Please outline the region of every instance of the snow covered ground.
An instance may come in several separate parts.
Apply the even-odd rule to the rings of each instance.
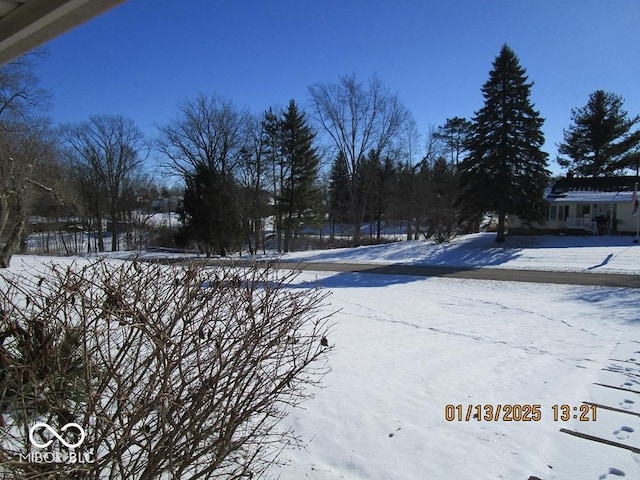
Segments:
[[[284,256],[285,260],[389,264],[398,263],[417,265],[435,265],[463,267],[521,269],[560,271],[583,271],[588,272],[640,274],[640,245],[633,244],[633,237],[601,236],[574,237],[570,236],[510,236],[504,244],[495,244],[495,233],[483,233],[472,235],[467,235],[456,238],[450,243],[440,244],[422,240],[361,247],[350,249],[339,249],[291,253]]]
[[[584,421],[554,419],[553,405],[570,405],[572,417],[584,400],[640,413],[640,395],[593,384],[600,383],[640,390],[640,365],[611,361],[615,359],[640,363],[640,290],[566,286],[346,273],[317,275],[305,272],[301,277],[310,284],[317,282],[332,291],[331,308],[340,309],[330,341],[337,349],[331,360],[333,370],[326,378],[324,387],[303,411],[294,411],[290,419],[295,430],[310,441],[307,450],[285,452],[288,466],[280,470],[282,480],[315,479],[474,479],[528,479],[531,474],[543,479],[613,479],[621,471],[629,478],[640,478],[640,456],[627,450],[579,438],[560,432],[561,427],[640,447],[640,417],[597,409],[595,421],[587,415]],[[540,405],[539,421],[485,421],[485,406],[480,419],[465,419],[468,406],[491,405]],[[446,421],[446,405],[462,405],[462,420]]]
[[[292,424],[303,437],[312,439],[306,451],[287,452],[288,467],[281,469],[281,479],[525,479],[587,479],[640,478],[640,453],[562,433],[561,428],[640,448],[640,395],[627,390],[640,391],[640,290],[587,287],[343,273],[317,275],[306,272],[302,277],[332,290],[332,306],[340,310],[331,342],[336,344],[332,373],[326,378],[326,386],[304,410],[293,413]],[[510,237],[505,245],[495,245],[495,233],[464,236],[442,246],[422,241],[349,249],[288,254],[285,258],[292,260],[389,264],[393,263],[565,271],[640,274],[640,248],[628,237]],[[491,405],[496,411],[498,405],[540,405],[539,421],[485,421],[484,416]],[[581,404],[586,401],[637,414],[611,411],[596,407],[596,420],[587,414],[580,422]],[[444,418],[447,404],[462,409],[463,420],[448,421]],[[569,405],[569,421],[562,421],[562,408],[553,405]],[[481,404],[481,420],[472,418]],[[470,405],[473,411],[470,421],[465,420]]]
[[[603,287],[588,287],[349,273],[303,273],[293,288],[319,285],[332,292],[326,310],[337,311],[329,342],[336,347],[330,359],[331,369],[316,397],[291,413],[287,421],[308,443],[306,450],[288,450],[281,455],[288,465],[271,471],[282,480],[430,480],[527,479],[533,475],[545,480],[640,479],[640,454],[620,446],[640,447],[640,393],[640,364],[640,290]],[[434,245],[424,241],[288,255],[291,260],[394,263],[609,272],[640,274],[640,248],[628,237],[511,237],[506,246],[495,246],[494,235],[482,234],[460,238],[448,245]],[[490,406],[495,411],[499,405],[521,405],[513,413],[527,413],[531,421],[485,418]],[[15,256],[11,269],[32,270],[41,262],[72,260]],[[585,411],[584,422],[577,418],[583,401],[619,409],[615,412],[597,406],[595,419],[591,409]],[[618,443],[613,446],[560,432],[561,428]],[[569,419],[554,418],[554,405],[569,405]],[[456,417],[451,422],[445,418],[446,409]],[[472,418],[480,405],[480,419]],[[562,416],[562,406],[555,413]]]

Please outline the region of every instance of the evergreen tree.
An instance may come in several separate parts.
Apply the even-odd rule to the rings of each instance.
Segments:
[[[460,165],[461,185],[458,203],[465,214],[479,216],[487,212],[497,212],[499,220],[496,242],[505,241],[505,219],[508,214],[514,214],[525,221],[540,221],[544,215],[544,205],[543,192],[549,177],[547,154],[541,150],[544,140],[541,128],[544,121],[533,107],[529,97],[532,85],[514,52],[505,44],[495,60],[487,82],[482,87],[485,104],[475,115],[469,138],[466,145],[469,155]]]
[[[422,175],[426,176],[426,181],[421,182],[425,185],[424,200],[424,220],[420,223],[424,224],[424,235],[428,238],[432,238],[439,243],[448,242],[463,230],[459,212],[455,205],[458,188],[458,170],[455,165],[450,163],[444,157],[440,157],[431,165],[425,165],[421,170]]]
[[[571,119],[573,123],[568,130],[564,130],[564,143],[559,145],[559,153],[570,158],[558,158],[558,163],[565,168],[572,168],[578,175],[594,177],[612,175],[627,168],[636,168],[637,149],[640,144],[640,130],[632,131],[633,126],[640,122],[640,116],[629,118],[628,113],[622,109],[623,98],[613,93],[597,90],[590,95],[587,105],[578,109],[572,109]]]
[[[464,151],[466,142],[472,126],[471,122],[462,117],[454,117],[446,120],[445,124],[438,127],[434,134],[435,139],[443,142],[450,157],[451,164],[459,165],[460,161],[460,157]]]
[[[231,177],[224,177],[215,167],[199,163],[195,168],[195,174],[186,177],[186,187],[182,208],[179,213],[184,226],[178,232],[176,240],[179,245],[186,246],[191,241],[195,241],[205,252],[209,256],[213,253],[217,253],[223,256],[239,246],[243,231],[239,209],[232,190],[236,185]]]
[[[376,241],[380,243],[381,239],[382,221],[386,214],[390,201],[392,187],[395,180],[396,168],[391,158],[386,156],[382,160],[379,153],[374,150],[370,150],[366,160],[366,165],[367,173],[365,176],[368,182],[368,186],[367,190],[369,197],[367,203],[369,212],[368,219],[370,223],[370,232],[374,222],[376,225]]]
[[[283,215],[284,235],[284,251],[288,253],[293,247],[293,242],[301,228],[317,223],[320,209],[320,192],[316,184],[319,165],[319,157],[313,145],[315,135],[308,125],[304,114],[300,112],[294,100],[291,100],[288,107],[281,120],[281,142],[280,149],[286,170],[279,200],[279,208]]]
[[[422,161],[414,165],[407,161],[399,163],[396,167],[396,173],[393,186],[393,193],[389,209],[393,217],[399,221],[406,222],[406,237],[407,241],[413,240],[419,237],[421,214],[425,190],[424,176],[421,174],[425,162]]]
[[[238,201],[241,206],[241,214],[245,231],[246,241],[250,255],[256,253],[262,248],[265,252],[265,219],[273,215],[273,208],[268,187],[268,171],[269,167],[265,152],[264,133],[262,122],[255,120],[251,125],[252,132],[246,147],[241,151],[238,180],[240,184]]]
[[[330,172],[329,185],[329,208],[330,236],[332,240],[335,233],[335,227],[336,223],[347,223],[350,219],[350,208],[349,177],[346,160],[343,154],[340,152],[332,163]]]
[[[279,207],[280,197],[279,193],[283,188],[285,173],[284,162],[280,150],[280,146],[282,137],[281,126],[281,122],[277,114],[271,108],[264,112],[262,123],[263,135],[263,143],[264,153],[267,159],[268,165],[267,169],[270,182],[270,187],[272,196],[274,215],[274,229],[276,234],[277,248],[278,253],[282,251],[283,221],[283,210]]]

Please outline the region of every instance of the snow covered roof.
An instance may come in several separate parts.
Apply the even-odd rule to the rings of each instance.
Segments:
[[[551,203],[569,203],[573,202],[588,203],[613,203],[630,202],[638,177],[632,176],[617,176],[615,177],[577,178],[563,178],[555,182],[551,189],[546,196],[547,201]]]

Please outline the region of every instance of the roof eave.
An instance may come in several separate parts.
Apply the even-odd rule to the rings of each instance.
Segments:
[[[126,0],[27,0],[0,19],[0,64],[6,63],[81,24]]]

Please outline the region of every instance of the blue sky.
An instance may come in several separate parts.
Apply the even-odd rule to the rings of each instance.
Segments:
[[[571,108],[585,106],[589,93],[600,88],[624,96],[626,110],[633,115],[640,114],[640,2],[636,0],[543,0],[511,1],[349,0],[129,0],[122,5],[48,43],[48,57],[39,64],[38,73],[44,86],[54,94],[51,115],[56,122],[83,121],[93,114],[120,114],[133,120],[150,138],[157,134],[154,125],[169,123],[178,103],[202,93],[222,95],[257,114],[271,106],[285,106],[291,97],[304,107],[309,104],[308,87],[317,82],[336,82],[341,75],[354,73],[363,81],[375,74],[391,90],[397,92],[414,117],[421,135],[453,116],[471,117],[484,104],[480,90],[503,43],[507,43],[516,53],[534,84],[531,99],[545,120],[544,131],[553,171],[560,172],[555,164],[556,144],[562,141],[562,130],[569,126]]]

